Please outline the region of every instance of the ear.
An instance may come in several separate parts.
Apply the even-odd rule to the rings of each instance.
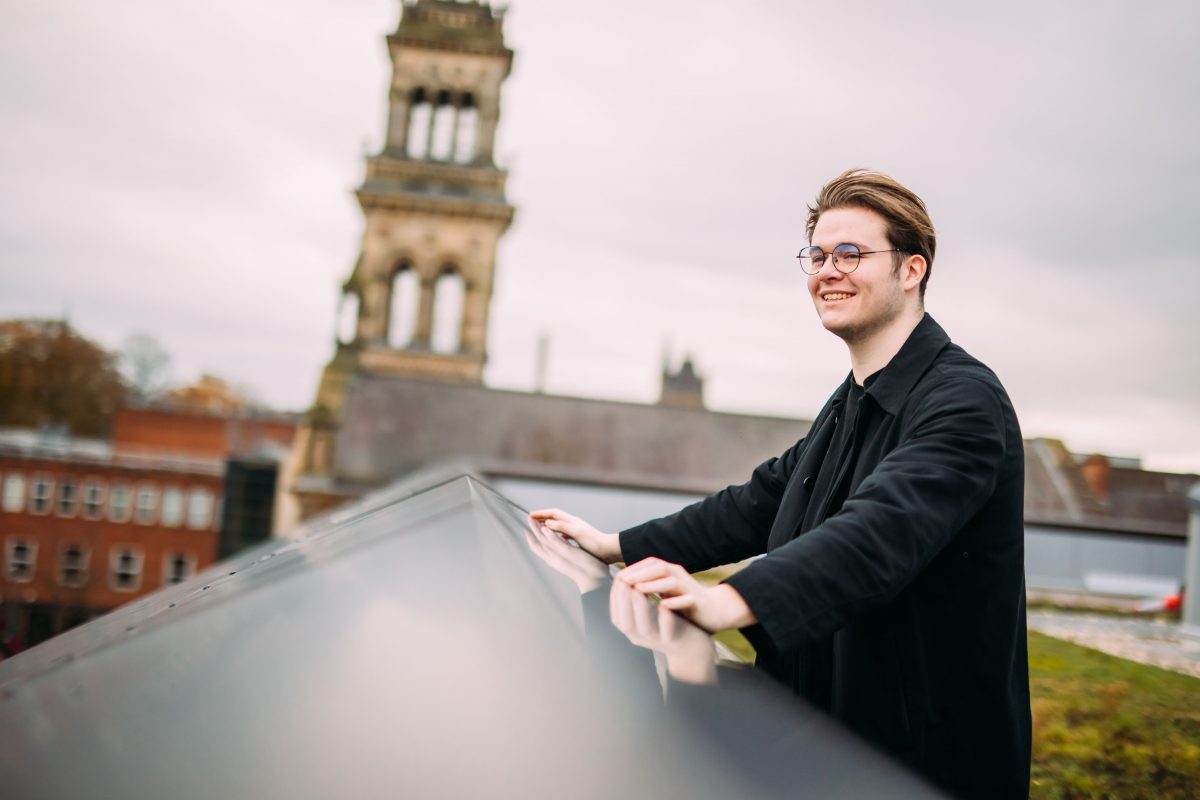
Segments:
[[[927,261],[920,255],[911,255],[902,262],[900,273],[902,288],[906,291],[917,290],[928,269]]]

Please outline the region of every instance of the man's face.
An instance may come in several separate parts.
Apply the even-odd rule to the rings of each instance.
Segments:
[[[893,252],[862,256],[857,268],[847,275],[834,267],[832,258],[827,258],[817,274],[808,276],[807,285],[819,317],[824,327],[850,344],[863,341],[898,318],[905,308],[906,299],[900,275],[893,273]],[[863,252],[894,249],[887,239],[884,218],[871,210],[859,208],[839,208],[822,212],[814,229],[811,244],[830,254],[836,246],[845,243],[854,244]]]

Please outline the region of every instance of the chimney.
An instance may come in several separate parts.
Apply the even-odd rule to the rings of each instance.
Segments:
[[[538,336],[537,347],[535,373],[535,392],[540,394],[545,392],[546,379],[548,366],[550,340],[548,334],[543,333]]]
[[[1111,476],[1109,459],[1105,455],[1099,454],[1092,454],[1086,458],[1081,467],[1082,474],[1092,493],[1100,502],[1107,504],[1110,499],[1110,492]]]

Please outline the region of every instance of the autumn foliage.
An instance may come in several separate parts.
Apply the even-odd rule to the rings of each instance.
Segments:
[[[109,434],[114,413],[125,397],[127,388],[118,368],[118,357],[76,332],[65,321],[49,320],[0,320],[0,425],[25,427],[62,426],[75,435],[100,437]]]

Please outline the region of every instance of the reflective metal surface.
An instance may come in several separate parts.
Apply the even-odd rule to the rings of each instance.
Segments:
[[[296,542],[274,542],[0,663],[0,793],[7,797],[48,798],[83,796],[144,798],[311,797],[770,797],[927,797],[935,793],[822,716],[755,678],[752,670],[717,669],[708,635],[611,581],[609,568],[557,537],[529,525],[522,510],[469,476],[425,487],[399,485],[305,526]]]

